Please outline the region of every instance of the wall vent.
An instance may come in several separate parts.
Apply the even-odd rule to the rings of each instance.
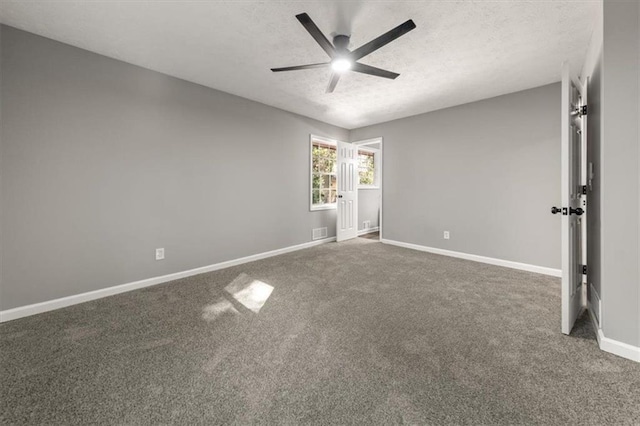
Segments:
[[[312,239],[315,240],[326,238],[327,238],[328,233],[327,232],[327,227],[324,227],[320,228],[316,228],[312,230]]]

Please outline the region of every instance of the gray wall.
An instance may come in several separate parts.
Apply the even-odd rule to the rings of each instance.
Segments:
[[[638,246],[640,242],[640,161],[639,157],[640,133],[638,128],[640,109],[640,67],[638,62],[640,53],[640,8],[637,2],[622,2],[606,0],[598,17],[581,77],[589,79],[588,161],[593,163],[595,175],[592,188],[588,195],[588,279],[601,297],[602,316],[600,324],[606,337],[635,346],[640,345],[640,279]],[[588,296],[594,301],[593,293]]]
[[[2,285],[0,306],[2,310],[202,266],[310,241],[312,228],[326,225],[335,236],[335,211],[309,212],[309,133],[348,140],[349,131],[164,75],[4,26],[1,30],[2,112],[1,181]],[[166,249],[166,261],[154,261],[154,250],[160,246]]]
[[[4,239],[3,230],[3,190],[3,149],[2,150],[3,140],[2,129],[4,125],[3,109],[2,102],[2,85],[1,83],[3,78],[2,65],[2,32],[0,26],[0,310],[2,310],[3,281],[2,276],[3,264],[2,266],[3,258],[3,245],[2,243]]]
[[[640,273],[638,267],[640,256],[640,153],[639,110],[640,90],[638,76],[640,72],[639,59],[640,46],[639,33],[639,2],[614,1],[606,0],[604,4],[603,17],[602,112],[601,171],[601,290],[603,317],[601,326],[606,337],[640,347]]]
[[[373,228],[378,226],[380,205],[380,189],[358,189],[358,229],[363,231],[364,227],[363,222],[367,220],[371,222],[369,227]]]
[[[560,202],[560,85],[554,84],[538,88],[359,129],[351,131],[351,141],[383,136],[384,140],[383,183],[383,221],[384,237],[388,239],[553,268],[560,268],[560,219],[549,212],[550,207]],[[443,230],[451,231],[451,240],[443,240]]]

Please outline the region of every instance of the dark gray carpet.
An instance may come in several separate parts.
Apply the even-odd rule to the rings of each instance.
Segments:
[[[167,424],[301,424],[636,424],[640,423],[640,365],[600,351],[584,319],[577,337],[560,335],[560,296],[558,279],[545,276],[408,250],[358,238],[346,243],[326,245],[99,300],[1,325],[0,422],[4,424]],[[222,289],[243,273],[275,288],[258,314],[238,306],[224,311],[213,309],[229,297]]]

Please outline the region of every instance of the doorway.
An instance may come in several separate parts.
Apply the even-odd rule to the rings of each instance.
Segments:
[[[376,138],[353,142],[357,147],[358,163],[358,237],[370,239],[378,241],[382,240],[382,199],[383,183],[382,171],[383,151],[383,138]]]

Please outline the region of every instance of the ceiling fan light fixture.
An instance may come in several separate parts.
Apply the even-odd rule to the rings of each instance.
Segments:
[[[271,68],[271,72],[277,72],[332,67],[332,74],[325,93],[332,93],[343,73],[350,70],[360,73],[391,79],[397,78],[400,74],[360,63],[359,60],[400,37],[416,27],[415,23],[410,19],[387,32],[352,51],[348,49],[350,41],[350,36],[342,34],[334,35],[332,44],[312,20],[307,13],[302,13],[295,16],[316,42],[327,54],[331,58],[330,62],[275,68]]]
[[[348,70],[351,69],[352,63],[352,61],[348,59],[344,58],[339,58],[332,61],[331,66],[334,71],[340,73]]]

